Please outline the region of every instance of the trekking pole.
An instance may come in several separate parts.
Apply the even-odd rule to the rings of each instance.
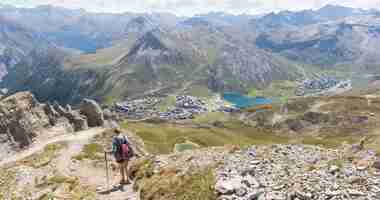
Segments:
[[[109,175],[108,162],[107,157],[107,153],[106,151],[104,155],[105,155],[106,170],[106,175],[107,187],[107,191],[109,191],[110,190],[109,185]]]

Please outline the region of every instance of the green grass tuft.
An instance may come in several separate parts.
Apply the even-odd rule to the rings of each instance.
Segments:
[[[214,192],[215,178],[214,174],[212,169],[205,169],[192,173],[194,174],[180,175],[176,174],[175,170],[159,173],[147,178],[142,179],[139,183],[139,187],[141,190],[141,199],[144,200],[152,199],[159,200],[164,200],[168,199],[177,200],[213,200],[217,198]]]
[[[40,168],[49,165],[53,159],[57,156],[58,152],[66,146],[67,145],[62,143],[59,143],[55,144],[51,144],[46,146],[42,152],[38,153],[27,158],[21,161],[22,164],[33,167],[34,168]]]
[[[199,145],[196,144],[192,142],[188,141],[184,143],[175,144],[174,151],[175,152],[185,152],[183,151],[191,150],[199,148]]]
[[[195,117],[192,121],[193,123],[198,124],[208,124],[216,122],[225,122],[229,121],[231,117],[227,114],[222,112],[209,112],[199,115],[195,116]]]
[[[0,169],[0,199],[5,199],[9,198],[13,196],[14,195],[9,192],[12,191],[14,189],[16,182],[15,177],[16,179],[16,174],[14,171],[7,169]]]
[[[44,182],[38,185],[37,187],[41,188],[50,187],[56,188],[60,188],[60,191],[64,193],[64,196],[68,198],[68,199],[77,200],[90,199],[94,199],[95,197],[95,193],[93,189],[87,187],[82,185],[77,177],[71,177],[65,176],[58,174],[53,175],[53,176],[46,178]],[[48,200],[57,198],[55,195],[54,191],[45,194],[40,197],[40,200]]]
[[[103,157],[104,149],[102,145],[95,143],[90,143],[92,144],[88,144],[83,147],[82,152],[81,152],[77,155],[73,157],[74,159],[79,160],[86,160],[84,159],[91,160],[98,160],[103,159]]]

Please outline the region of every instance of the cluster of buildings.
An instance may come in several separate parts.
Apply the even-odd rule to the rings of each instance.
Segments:
[[[167,108],[165,112],[160,112],[157,106],[163,99],[157,98],[147,98],[122,102],[115,105],[117,111],[122,113],[126,115],[126,117],[134,119],[142,119],[150,117],[157,117],[161,119],[170,120],[179,120],[190,119],[194,117],[194,115],[203,113],[208,111],[206,103],[197,97],[180,95],[175,97],[175,104]]]
[[[182,96],[176,96],[176,100],[175,107],[171,109],[167,108],[170,110],[166,112],[162,112],[158,113],[159,117],[163,119],[172,120],[177,120],[190,119],[194,117],[194,115],[200,114],[208,111],[207,107],[205,102],[204,102],[200,99],[196,97],[190,96],[180,95]]]
[[[314,78],[303,80],[305,81],[300,82],[296,90],[296,95],[299,96],[304,96],[316,94],[332,93],[332,94],[336,92],[337,93],[340,91],[347,89],[351,89],[352,85],[350,80],[344,80],[346,81],[338,80],[338,79],[326,76],[321,76],[315,75],[315,77]]]
[[[127,118],[140,119],[144,118],[147,116],[151,115],[156,112],[156,106],[160,101],[160,99],[156,98],[143,98],[145,99],[140,99],[127,101],[116,103],[115,106],[117,112],[125,114]]]

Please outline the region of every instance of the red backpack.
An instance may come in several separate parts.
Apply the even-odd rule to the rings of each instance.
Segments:
[[[129,159],[130,153],[130,151],[129,144],[125,143],[123,144],[121,144],[121,157],[124,161],[125,160]]]
[[[123,160],[127,160],[133,156],[133,151],[129,144],[129,143],[126,137],[124,135],[122,138],[118,137],[117,139],[116,137],[116,143],[118,147],[117,146],[116,160],[119,161]]]

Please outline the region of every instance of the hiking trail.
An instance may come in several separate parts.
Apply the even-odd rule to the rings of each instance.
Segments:
[[[85,140],[89,140],[99,134],[103,132],[105,130],[102,128],[94,128],[83,131],[77,132],[73,134],[69,134],[61,135],[45,140],[46,141],[37,142],[33,144],[29,148],[14,155],[8,158],[6,158],[0,162],[0,167],[4,166],[5,165],[19,161],[28,157],[40,151],[41,151],[48,145],[61,142],[80,141]]]
[[[110,163],[112,163],[112,155],[108,156],[110,179],[110,185],[108,189],[107,187],[106,172],[104,167],[97,167],[90,163],[86,163],[85,161],[77,161],[72,158],[78,154],[87,143],[88,145],[91,141],[91,137],[89,138],[80,138],[77,140],[73,140],[69,141],[67,148],[63,149],[60,154],[56,159],[57,170],[65,176],[78,177],[80,181],[83,185],[92,187],[97,189],[96,200],[139,200],[139,194],[133,190],[133,184],[121,186],[118,183],[119,179],[118,174],[118,170],[114,171],[111,170]]]
[[[0,166],[1,167],[15,163],[43,150],[48,145],[66,141],[67,146],[59,152],[58,156],[54,160],[54,165],[56,169],[60,174],[71,177],[78,177],[81,184],[97,189],[96,198],[98,200],[139,200],[139,194],[133,190],[133,184],[126,185],[122,187],[112,187],[118,184],[118,172],[110,170],[110,186],[111,192],[107,193],[107,185],[105,169],[102,167],[98,167],[85,163],[81,163],[72,158],[78,154],[86,144],[89,144],[94,137],[104,132],[105,128],[92,128],[87,130],[74,133],[75,134],[67,134],[55,136],[44,140],[44,141],[34,143],[31,147],[12,156],[1,161]],[[112,163],[112,156],[108,156],[109,163]]]

